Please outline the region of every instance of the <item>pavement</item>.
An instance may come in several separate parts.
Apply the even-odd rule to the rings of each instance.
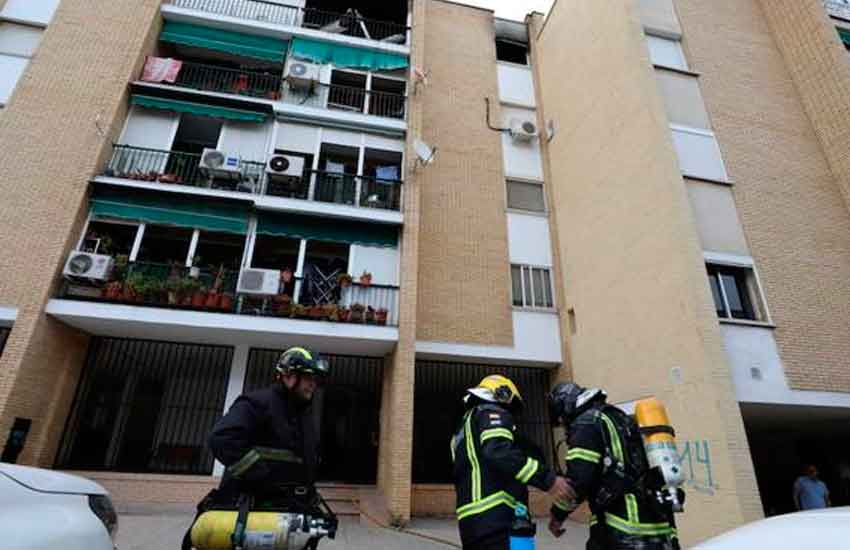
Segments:
[[[415,519],[404,532],[382,528],[363,522],[355,517],[340,517],[340,529],[335,540],[324,540],[319,546],[319,550],[365,550],[388,549],[411,550],[446,550],[455,546],[460,547],[456,522],[445,519]],[[192,521],[193,514],[181,511],[166,512],[160,511],[136,511],[120,514],[117,542],[118,550],[179,550],[183,535]],[[567,533],[560,539],[554,539],[548,531],[545,520],[538,522],[537,550],[583,550],[588,531],[587,525],[567,521]]]

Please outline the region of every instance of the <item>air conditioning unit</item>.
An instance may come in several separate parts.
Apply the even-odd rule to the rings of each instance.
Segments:
[[[281,272],[277,270],[249,269],[245,269],[241,272],[238,284],[238,293],[245,294],[265,296],[273,296],[278,294],[280,289],[280,280]]]
[[[199,169],[202,174],[209,177],[237,179],[241,179],[241,159],[236,156],[230,155],[218,150],[209,148],[205,148],[202,153],[199,165]]]
[[[315,84],[319,82],[320,76],[320,66],[315,64],[293,60],[287,64],[284,76],[288,83],[291,89],[311,89]]]
[[[510,126],[510,136],[516,141],[529,142],[538,136],[538,129],[535,123],[529,120],[516,119],[512,119]]]
[[[83,252],[73,252],[69,257],[64,268],[63,273],[66,277],[80,278],[103,281],[109,277],[113,264],[113,257],[106,255],[101,255]]]
[[[266,172],[271,179],[296,178],[301,178],[304,172],[305,160],[303,157],[287,155],[275,155],[269,159],[266,168]]]

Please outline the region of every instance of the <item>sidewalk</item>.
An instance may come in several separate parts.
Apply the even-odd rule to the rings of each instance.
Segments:
[[[438,519],[416,519],[409,526],[410,533],[395,531],[367,526],[353,517],[343,517],[336,540],[330,541],[326,540],[319,544],[319,550],[365,550],[388,549],[417,550],[446,550],[453,547],[448,544],[437,542],[432,539],[438,539],[459,545],[456,523],[450,520]],[[185,512],[171,513],[135,511],[131,513],[121,515],[117,540],[118,550],[178,550],[184,533],[194,516]],[[541,520],[538,525],[537,550],[582,550],[587,536],[587,526],[568,521],[566,535],[557,541],[547,531],[545,522]]]

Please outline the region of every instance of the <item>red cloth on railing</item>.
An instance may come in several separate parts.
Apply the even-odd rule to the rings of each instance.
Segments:
[[[164,58],[148,56],[144,68],[142,77],[142,81],[159,83],[162,82],[175,83],[182,67],[183,62],[172,58]]]

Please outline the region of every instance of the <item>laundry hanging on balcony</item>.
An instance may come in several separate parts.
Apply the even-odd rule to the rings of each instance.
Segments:
[[[183,64],[182,61],[170,58],[164,58],[152,56],[147,56],[143,71],[142,80],[146,82],[160,83],[164,82],[171,83],[175,83],[178,77]]]
[[[406,68],[409,64],[408,58],[403,55],[376,51],[339,44],[334,44],[296,37],[292,41],[290,56],[302,60],[320,64],[332,64],[336,67],[378,71],[379,70],[393,70]]]
[[[268,115],[260,112],[218,106],[143,95],[131,95],[131,103],[137,106],[181,113],[185,113],[212,118],[259,123],[265,122]]]
[[[258,218],[257,233],[273,236],[361,245],[394,248],[398,247],[398,228],[387,225],[344,220],[333,220],[300,215],[280,214],[269,214],[261,213]]]
[[[260,60],[283,63],[288,45],[287,41],[273,38],[211,28],[185,23],[167,21],[160,36],[160,41],[202,48]]]
[[[91,216],[113,218],[152,224],[162,224],[194,229],[238,234],[243,235],[247,233],[249,212],[249,204],[236,202],[214,202],[204,198],[197,198],[177,193],[160,194],[156,193],[106,189],[98,189],[90,200]]]

